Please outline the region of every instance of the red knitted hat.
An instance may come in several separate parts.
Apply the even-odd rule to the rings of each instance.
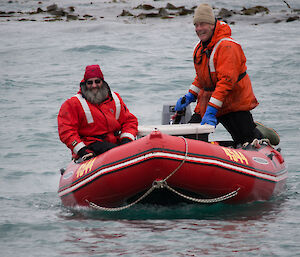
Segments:
[[[93,78],[95,77],[100,78],[104,80],[104,77],[99,65],[88,65],[90,66],[86,66],[84,77],[84,81],[89,80],[87,79]]]

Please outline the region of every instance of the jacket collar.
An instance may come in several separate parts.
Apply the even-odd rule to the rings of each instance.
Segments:
[[[214,46],[220,39],[225,38],[231,37],[231,29],[229,25],[222,21],[217,20],[216,23],[214,30],[214,32],[211,38],[209,43],[207,44],[205,44],[206,45],[208,49],[212,49]],[[203,46],[205,47],[204,45]]]

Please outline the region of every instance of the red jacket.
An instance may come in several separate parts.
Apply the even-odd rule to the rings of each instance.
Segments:
[[[200,114],[203,117],[208,104],[218,109],[217,117],[230,112],[243,111],[247,111],[254,108],[259,104],[254,94],[249,76],[246,73],[246,58],[240,45],[231,38],[231,30],[228,24],[221,21],[217,21],[214,33],[210,42],[205,49],[200,41],[196,46],[194,52],[194,65],[196,73],[195,79],[189,91],[199,98],[196,105],[195,112]]]
[[[68,146],[75,155],[83,147],[97,141],[101,141],[105,140],[112,143],[118,143],[121,138],[126,137],[134,140],[137,134],[137,129],[138,123],[137,119],[128,109],[121,98],[118,93],[112,92],[110,97],[102,103],[98,105],[92,104],[84,99],[80,91],[79,90],[78,94],[65,101],[61,107],[57,118],[58,122],[58,129],[60,140]]]

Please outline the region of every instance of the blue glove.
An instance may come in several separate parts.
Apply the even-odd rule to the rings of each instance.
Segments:
[[[195,102],[196,101],[196,97],[191,93],[189,92],[183,97],[179,98],[177,102],[175,107],[175,111],[181,111],[186,107],[192,102]]]
[[[215,107],[208,105],[205,113],[202,119],[201,125],[207,124],[212,125],[216,127],[217,123],[216,115],[218,110]]]

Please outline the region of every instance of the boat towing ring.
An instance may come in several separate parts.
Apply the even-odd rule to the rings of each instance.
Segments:
[[[160,189],[167,187],[167,184],[165,180],[155,180],[154,182],[153,180],[152,186],[153,188],[157,189],[161,188]]]

